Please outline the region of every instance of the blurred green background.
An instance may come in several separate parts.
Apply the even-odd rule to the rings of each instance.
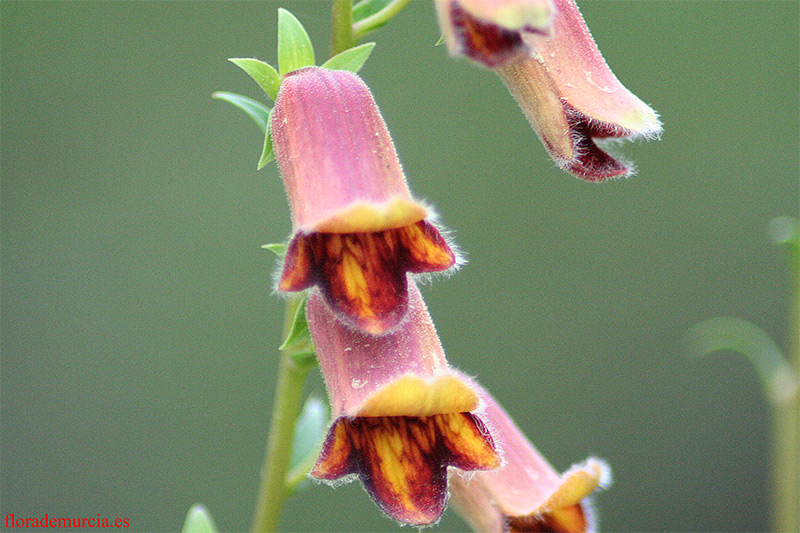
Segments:
[[[687,327],[721,313],[753,320],[786,345],[787,270],[781,251],[766,235],[771,218],[798,212],[798,1],[583,1],[580,6],[605,57],[623,83],[660,113],[666,128],[661,141],[620,147],[640,168],[636,177],[597,185],[582,182],[556,169],[501,83],[491,72],[446,56],[430,0],[416,0],[373,38],[379,44],[361,72],[382,108],[415,195],[433,203],[471,261],[456,275],[422,289],[450,360],[493,391],[545,455],[561,470],[591,454],[606,459],[614,469],[615,484],[595,498],[604,530],[742,531],[768,528],[768,409],[749,364],[729,353],[693,360],[682,340]],[[263,98],[255,84],[226,58],[251,56],[275,63],[277,7],[286,6],[307,26],[321,62],[328,56],[328,1],[69,2],[1,1],[2,39],[2,516],[128,517],[134,531],[176,531],[191,503],[204,501],[222,531],[243,530],[249,525],[264,447],[283,305],[270,289],[275,262],[259,245],[282,240],[290,231],[288,208],[275,164],[256,172],[261,143],[257,129],[241,112],[209,96],[218,89]],[[355,483],[335,490],[319,485],[291,500],[283,528],[301,531],[396,531]],[[437,530],[462,531],[465,524],[449,510]],[[318,375],[309,388],[322,391]]]

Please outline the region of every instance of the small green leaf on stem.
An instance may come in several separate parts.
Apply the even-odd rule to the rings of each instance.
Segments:
[[[269,244],[265,244],[261,246],[261,248],[269,251],[276,255],[279,259],[283,259],[285,257],[287,249],[288,249],[288,245],[284,243],[271,243]]]
[[[269,117],[271,110],[263,104],[248,97],[230,92],[219,91],[212,94],[213,98],[225,101],[237,107],[250,116],[262,132],[266,134]]]
[[[278,36],[278,64],[281,75],[285,75],[290,72],[305,67],[314,65],[314,50],[308,34],[298,19],[287,10],[279,7]]]
[[[789,401],[798,393],[798,379],[778,347],[765,331],[749,321],[731,317],[717,317],[702,322],[689,329],[687,337],[691,351],[698,356],[704,356],[716,351],[727,350],[738,352],[745,356],[753,366],[759,376],[765,394],[772,404],[781,405]]]
[[[198,503],[193,505],[188,512],[182,529],[182,533],[215,533],[217,530],[212,518],[210,514],[203,505]]]
[[[294,436],[286,483],[290,492],[303,489],[310,485],[307,475],[313,465],[326,434],[329,421],[329,415],[326,403],[314,396],[310,396],[306,401],[304,406],[296,421]]]
[[[261,156],[258,163],[257,168],[259,170],[274,158],[274,152],[271,132],[271,128],[270,126],[274,110],[274,107],[269,113],[267,121],[267,128],[265,135],[264,143]]]
[[[270,65],[257,59],[249,58],[231,58],[229,60],[238,66],[248,74],[264,91],[274,102],[276,98],[280,82],[280,77],[277,71]]]
[[[297,364],[302,366],[315,363],[315,350],[309,329],[305,311],[305,301],[298,306],[291,325],[288,335],[279,349],[289,355]]]
[[[325,62],[321,67],[333,70],[344,70],[352,72],[358,72],[368,58],[376,44],[374,43],[366,43],[346,50],[334,56]]]

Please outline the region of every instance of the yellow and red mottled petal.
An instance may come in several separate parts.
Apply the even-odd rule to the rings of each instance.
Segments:
[[[420,221],[397,230],[398,237],[402,243],[408,262],[408,270],[414,273],[435,272],[447,270],[455,265],[456,261],[455,254],[436,228],[431,224],[425,221]]]
[[[586,513],[581,504],[577,504],[541,515],[536,515],[520,517],[506,517],[505,526],[506,531],[514,533],[532,533],[536,532],[547,533],[583,533],[587,530],[588,524]]]
[[[334,480],[338,478],[357,472],[356,463],[353,459],[353,447],[348,432],[348,426],[337,421],[329,431],[321,450],[319,457],[310,474],[313,477],[326,480]]]
[[[435,419],[444,445],[450,453],[450,465],[466,471],[479,470],[489,470],[499,467],[501,462],[489,432],[479,418],[470,413],[460,413],[456,416],[440,416]]]
[[[437,229],[424,220],[401,227],[383,231],[358,233],[298,233],[290,245],[279,287],[283,291],[303,290],[314,284],[319,286],[327,302],[343,321],[368,333],[381,334],[394,327],[402,321],[408,309],[408,289],[407,272],[420,273],[446,270],[456,264],[455,255]]]
[[[291,240],[285,256],[284,265],[278,287],[280,291],[291,292],[305,290],[315,283],[313,268],[313,260],[312,255],[304,234],[299,233]]]
[[[352,473],[358,474],[366,490],[383,511],[398,521],[416,525],[426,525],[436,522],[444,510],[447,498],[447,467],[451,465],[475,468],[491,468],[499,463],[491,438],[483,434],[471,413],[453,413],[421,417],[404,416],[339,418],[330,431],[311,476],[330,480]],[[466,432],[463,438],[453,432],[462,430]],[[477,438],[483,438],[483,446],[473,441]],[[459,442],[464,445],[464,450],[458,449]],[[492,456],[486,457],[489,449]]]

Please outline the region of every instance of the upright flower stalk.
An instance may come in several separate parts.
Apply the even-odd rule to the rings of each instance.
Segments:
[[[431,207],[412,196],[387,128],[367,85],[355,74],[375,44],[355,45],[363,35],[382,26],[410,0],[332,1],[332,58],[317,68],[312,44],[297,18],[279,9],[278,69],[250,57],[231,60],[253,77],[275,103],[273,110],[241,95],[221,95],[251,115],[266,134],[259,167],[276,158],[291,208],[292,230],[276,285],[287,297],[286,323],[272,423],[253,531],[275,531],[283,501],[291,492],[296,474],[310,467],[310,477],[329,483],[358,479],[382,511],[399,523],[426,527],[441,518],[451,493],[456,509],[476,531],[585,531],[594,527],[587,497],[608,478],[608,467],[592,458],[559,476],[487,391],[449,365],[414,277],[454,269],[460,259],[437,225]],[[631,167],[598,148],[597,140],[655,136],[661,127],[654,112],[620,84],[605,64],[572,0],[434,0],[447,48],[495,71],[511,91],[558,166],[590,182],[630,173]],[[330,398],[332,419],[326,430],[320,417],[320,450],[287,472],[305,375],[313,363],[314,351]]]

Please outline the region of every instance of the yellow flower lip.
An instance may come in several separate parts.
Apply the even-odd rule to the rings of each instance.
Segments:
[[[460,379],[447,373],[430,381],[416,376],[406,375],[388,384],[366,399],[362,407],[358,409],[357,416],[369,417],[374,416],[430,416],[436,414],[468,412],[473,411],[478,407],[479,399],[475,391]]]
[[[356,201],[339,211],[315,223],[312,228],[299,228],[303,231],[313,231],[323,233],[342,233],[375,232],[399,228],[422,220],[428,217],[428,210],[419,203],[404,197],[395,196],[383,204],[378,204],[361,201]]]

